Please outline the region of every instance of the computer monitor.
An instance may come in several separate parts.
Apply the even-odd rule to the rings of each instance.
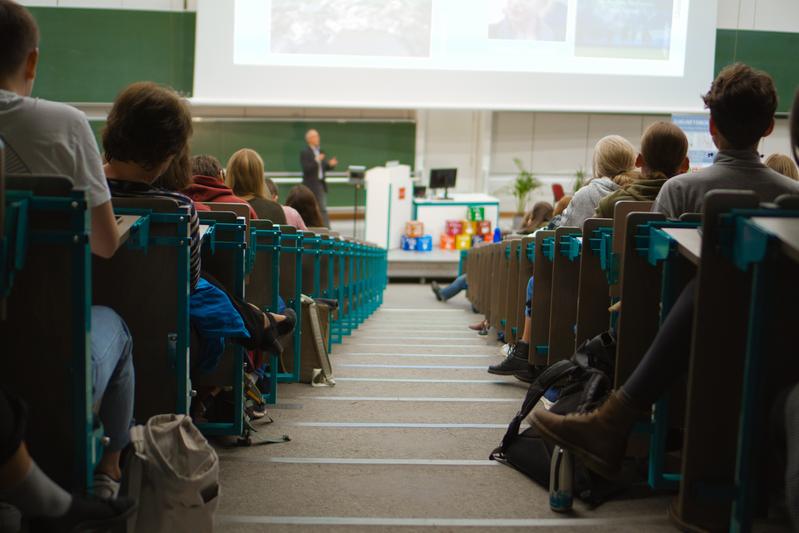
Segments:
[[[447,168],[445,169],[431,169],[430,174],[429,187],[432,189],[439,189],[444,188],[445,190],[444,199],[449,199],[448,194],[448,188],[454,187],[456,183],[457,168]]]

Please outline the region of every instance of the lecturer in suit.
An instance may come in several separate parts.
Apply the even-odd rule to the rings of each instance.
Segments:
[[[326,226],[330,227],[329,219],[326,200],[327,188],[325,177],[327,171],[334,169],[338,162],[335,157],[327,159],[325,154],[320,148],[320,136],[317,130],[311,129],[305,134],[306,146],[301,152],[300,158],[303,174],[303,184],[309,188],[314,194],[318,201],[321,213]]]

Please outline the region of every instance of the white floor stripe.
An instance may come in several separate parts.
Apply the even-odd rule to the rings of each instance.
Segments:
[[[395,312],[409,312],[452,313],[456,313],[463,314],[465,310],[463,309],[442,309],[423,307],[424,308],[404,307],[381,307],[380,311]]]
[[[337,359],[350,356],[367,356],[390,357],[399,357],[418,358],[422,357],[441,358],[476,358],[487,359],[485,358],[497,359],[499,353],[483,354],[418,354],[420,353],[410,354],[380,353],[372,352],[346,352],[348,353],[341,354],[335,353],[336,360]]]
[[[397,369],[451,369],[455,370],[462,369],[485,370],[485,365],[401,365],[379,364],[340,363],[336,367],[357,368],[374,368]]]
[[[522,398],[467,398],[445,397],[390,397],[356,396],[304,396],[290,399],[293,401],[302,401],[307,399],[327,401],[378,401],[401,402],[440,402],[445,403],[449,402],[478,403],[518,403]]]
[[[667,520],[662,514],[628,517],[600,518],[533,518],[511,519],[493,518],[479,519],[457,518],[400,518],[378,517],[326,517],[304,516],[264,516],[216,515],[216,524],[262,524],[344,526],[382,526],[449,527],[474,527],[478,528],[501,527],[566,527],[570,528],[583,527],[595,528],[605,526],[625,527],[634,524],[668,524]]]
[[[409,336],[394,336],[372,335],[359,335],[350,336],[349,339],[353,341],[368,340],[393,341],[401,341],[408,340]],[[450,337],[416,336],[411,336],[410,338],[414,340],[434,340],[457,341],[471,340],[478,341],[483,340],[479,338],[473,339],[463,336]]]
[[[508,424],[480,424],[458,423],[401,423],[379,422],[295,422],[290,424],[299,427],[351,428],[411,428],[428,429],[432,428],[439,429],[506,429]]]
[[[348,342],[342,345],[347,347],[358,346],[370,346],[393,347],[397,348],[408,347],[412,347],[451,348],[456,347],[460,348],[467,347],[477,347],[486,346],[486,343],[477,342],[469,344],[455,343],[437,345],[413,343],[394,343],[396,344],[388,343],[377,343],[361,342],[356,339],[352,340],[356,342]]]
[[[355,381],[366,382],[395,382],[418,383],[433,383],[476,384],[514,384],[510,381],[492,380],[471,380],[467,379],[457,380],[453,379],[449,380],[435,379],[409,378],[381,378],[359,377],[335,377],[337,382]]]
[[[485,460],[447,460],[425,459],[379,459],[357,458],[305,458],[283,457],[246,457],[238,455],[220,453],[220,458],[224,460],[232,460],[237,462],[258,463],[303,464],[361,465],[412,465],[435,466],[494,466],[500,464],[495,461]]]

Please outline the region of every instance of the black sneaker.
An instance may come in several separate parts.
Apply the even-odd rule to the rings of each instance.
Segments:
[[[444,299],[441,293],[441,289],[439,285],[435,280],[431,284],[431,288],[436,297],[438,301],[443,301]]]
[[[104,532],[123,523],[132,515],[136,508],[136,504],[134,500],[127,498],[119,498],[115,500],[107,500],[91,496],[85,496],[73,495],[72,503],[66,514],[60,517],[38,517],[31,520],[31,533],[46,532],[68,533],[77,532]]]
[[[490,366],[487,372],[499,375],[513,375],[517,372],[525,370],[529,366],[528,357],[529,348],[526,342],[519,342],[511,348],[507,357],[499,364]]]
[[[542,373],[543,367],[528,364],[526,368],[518,371],[513,374],[519,380],[527,383],[531,383]]]

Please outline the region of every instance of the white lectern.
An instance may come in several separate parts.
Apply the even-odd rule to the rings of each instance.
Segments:
[[[407,164],[387,167],[376,167],[368,170],[365,177],[366,189],[366,235],[366,240],[389,249],[395,249],[400,247],[400,239],[407,222],[411,220],[412,209],[413,186],[410,177],[410,168]]]

